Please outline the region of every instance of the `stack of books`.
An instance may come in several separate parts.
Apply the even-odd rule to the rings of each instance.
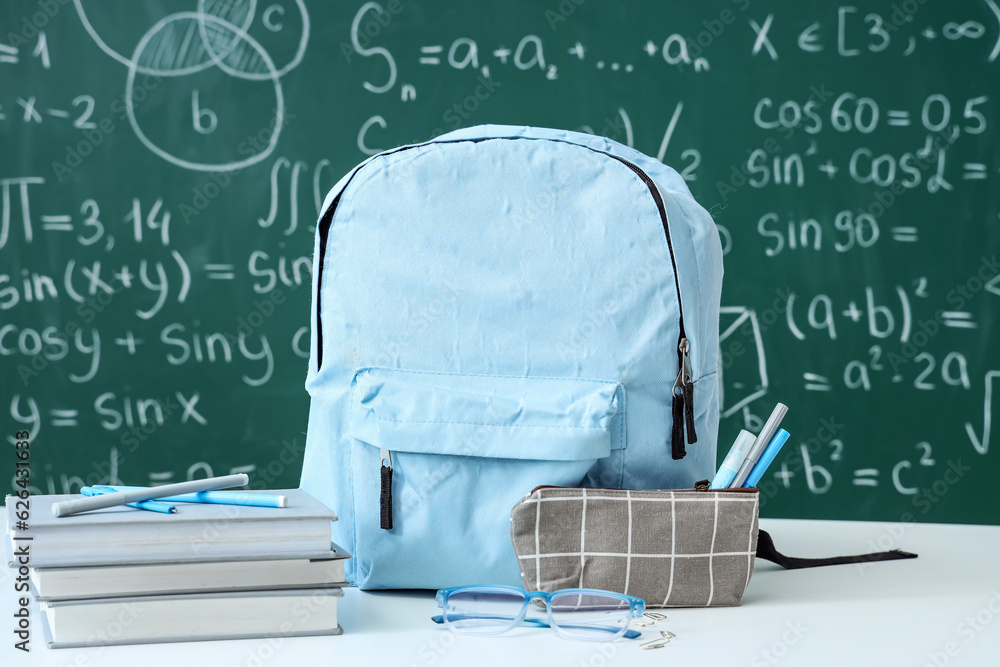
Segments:
[[[52,516],[51,505],[80,496],[48,495],[30,497],[30,520],[21,525],[15,517],[15,497],[6,497],[7,562],[16,568],[27,561],[30,583],[39,602],[47,643],[52,648],[120,644],[330,634],[341,634],[337,618],[337,600],[344,585],[344,559],[350,556],[331,541],[331,522],[337,518],[327,507],[300,489],[267,491],[287,497],[287,505],[281,508],[176,502],[177,512],[171,515],[123,506],[62,517]]]

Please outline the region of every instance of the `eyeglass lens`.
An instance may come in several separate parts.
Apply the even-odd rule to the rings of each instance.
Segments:
[[[480,589],[453,592],[448,598],[447,607],[444,611],[445,620],[455,631],[470,634],[493,634],[505,631],[515,625],[524,604],[525,596],[521,592],[502,589]]]
[[[630,606],[628,601],[620,598],[596,594],[578,593],[562,593],[552,597],[551,601],[552,623],[558,631],[567,636],[580,639],[597,640],[611,639],[625,632],[629,620]]]

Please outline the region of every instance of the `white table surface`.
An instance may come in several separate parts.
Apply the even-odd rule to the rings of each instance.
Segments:
[[[811,665],[1000,666],[1000,527],[763,519],[760,525],[771,533],[780,552],[795,556],[830,556],[897,548],[918,553],[918,559],[789,571],[759,559],[740,608],[661,609],[668,618],[644,629],[643,639],[600,643],[565,640],[546,629],[524,628],[494,637],[456,636],[428,620],[436,611],[432,592],[364,592],[348,589],[339,607],[343,636],[220,641],[78,649],[46,649],[42,637],[36,602],[33,606],[31,654],[14,649],[13,616],[16,601],[11,570],[0,570],[0,665],[107,666],[145,667],[170,666],[265,667],[289,665],[375,665],[414,666],[519,664],[600,667],[607,665]],[[646,651],[639,645],[658,636],[662,628],[677,636],[665,647]]]

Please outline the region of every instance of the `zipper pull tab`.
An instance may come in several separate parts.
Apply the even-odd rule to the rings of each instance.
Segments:
[[[392,516],[392,472],[393,472],[391,452],[383,448],[380,452],[380,474],[381,480],[380,503],[380,529],[391,530],[393,527]]]
[[[671,451],[672,459],[677,460],[684,458],[686,454],[684,439],[684,400],[683,393],[677,393],[676,390],[673,396],[672,411]]]
[[[672,422],[671,445],[671,455],[674,460],[682,459],[686,454],[684,438],[685,410],[685,381],[687,370],[684,351],[686,339],[681,338],[678,348],[678,359],[679,371],[672,389]]]
[[[678,345],[678,357],[679,371],[672,390],[673,396],[672,412],[673,424],[671,442],[672,458],[676,460],[683,458],[686,454],[684,432],[686,424],[687,430],[687,442],[692,444],[697,442],[694,419],[694,400],[692,376],[690,370],[690,342],[685,338],[681,338]]]
[[[683,365],[685,373],[684,391],[685,401],[685,412],[688,443],[693,444],[697,442],[697,436],[695,428],[693,378],[691,373],[690,356],[690,343],[686,338],[681,340],[680,347],[683,359]]]

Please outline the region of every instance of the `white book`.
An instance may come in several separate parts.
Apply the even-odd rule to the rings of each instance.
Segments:
[[[342,632],[337,621],[337,598],[343,595],[341,588],[309,589],[113,598],[91,600],[42,601],[41,608],[48,647],[53,648],[268,637],[337,634]]]
[[[300,489],[261,491],[287,496],[288,506],[282,508],[177,502],[177,513],[165,514],[123,506],[59,517],[50,514],[54,503],[81,497],[73,494],[39,495],[30,497],[30,516],[25,525],[19,525],[12,509],[14,498],[7,496],[7,528],[11,551],[16,555],[19,547],[29,547],[31,567],[79,566],[248,559],[255,560],[312,557],[321,558],[330,553],[331,523],[337,516],[319,501]]]
[[[48,600],[156,595],[161,594],[273,589],[278,588],[311,588],[344,585],[344,561],[349,555],[335,544],[324,559],[249,560],[75,567],[31,568],[29,578],[39,600]]]

